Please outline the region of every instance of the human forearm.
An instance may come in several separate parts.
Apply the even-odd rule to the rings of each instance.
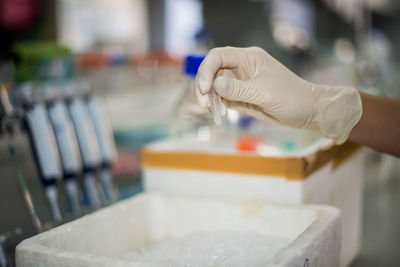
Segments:
[[[368,146],[379,151],[395,155],[396,156],[400,156],[400,100],[380,97],[362,93],[360,93],[363,107],[363,113],[359,122],[353,129],[349,137],[349,140],[359,144]]]

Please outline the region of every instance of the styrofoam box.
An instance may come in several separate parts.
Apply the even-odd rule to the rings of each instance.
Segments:
[[[289,245],[273,255],[266,266],[325,266],[338,266],[339,262],[340,238],[340,212],[335,208],[327,206],[303,205],[294,206],[268,203],[264,202],[181,197],[155,193],[144,193],[43,233],[21,242],[16,248],[16,259],[17,267],[48,267],[53,266],[62,267],[71,266],[78,267],[105,266],[110,267],[121,266],[162,266],[131,261],[120,258],[126,253],[167,238],[179,238],[196,232],[231,231],[255,231],[261,235],[274,236],[290,239]]]
[[[338,162],[335,158],[338,153],[331,155],[332,159],[327,160],[319,167],[309,175],[302,179],[289,179],[283,175],[269,174],[263,175],[229,172],[229,165],[237,170],[238,162],[223,164],[228,171],[206,171],[207,166],[212,165],[212,161],[225,160],[224,156],[201,152],[195,155],[198,165],[204,162],[204,170],[198,170],[185,166],[180,169],[179,160],[188,161],[193,154],[186,154],[189,148],[182,149],[170,140],[165,140],[148,145],[144,153],[144,165],[143,170],[145,190],[149,192],[163,192],[186,196],[219,197],[238,199],[264,200],[276,203],[291,204],[318,204],[335,206],[341,211],[343,220],[340,266],[347,266],[357,257],[360,247],[360,239],[362,223],[362,199],[364,155],[361,149],[353,150]],[[299,159],[309,162],[319,162],[320,150],[317,146],[299,155]],[[276,157],[271,157],[271,162],[267,156],[265,164],[274,164]],[[154,166],[151,158],[154,154],[157,158]],[[233,159],[235,155],[226,154],[230,156],[226,161]],[[207,147],[203,144],[202,150],[207,152]],[[340,147],[331,148],[340,151]],[[160,162],[166,166],[157,166]]]

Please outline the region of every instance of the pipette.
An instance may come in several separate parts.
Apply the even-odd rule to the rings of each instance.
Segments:
[[[82,169],[82,165],[76,138],[71,119],[70,119],[66,105],[58,95],[54,94],[56,88],[49,85],[43,85],[42,90],[46,98],[48,115],[53,128],[60,157],[63,172],[64,186],[66,192],[73,212],[75,216],[79,216],[81,213],[81,208],[79,202],[79,191],[77,181],[77,177],[79,176]]]
[[[82,98],[78,96],[74,96],[67,100],[67,105],[74,127],[81,155],[83,166],[84,185],[91,205],[96,209],[101,207],[102,203],[100,195],[101,191],[98,190],[97,182],[95,174],[101,164],[101,157],[99,147],[94,128],[93,123],[89,115],[87,107]]]
[[[95,96],[89,93],[85,98],[85,102],[87,106],[89,115],[92,120],[94,128],[97,138],[99,146],[99,149],[102,161],[99,176],[101,182],[104,190],[105,196],[107,197],[108,201],[112,203],[118,201],[118,194],[114,186],[112,179],[112,173],[111,168],[112,164],[116,157],[116,149],[112,133],[112,129],[106,114],[104,110],[100,100]]]
[[[20,93],[24,102],[24,123],[30,140],[33,153],[40,178],[45,189],[45,193],[49,202],[53,217],[56,222],[61,222],[62,218],[58,203],[57,181],[61,178],[61,170],[60,161],[55,139],[54,132],[51,126],[45,106],[42,102],[38,102],[35,98],[32,84],[26,83],[20,87]]]
[[[40,177],[45,188],[45,192],[50,204],[51,209],[55,222],[61,222],[62,219],[58,204],[57,180],[61,179],[61,171],[57,148],[53,130],[51,127],[44,104],[40,103],[31,103],[25,105],[25,123],[31,143]]]

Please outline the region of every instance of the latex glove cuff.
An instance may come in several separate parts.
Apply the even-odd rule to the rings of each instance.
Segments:
[[[341,144],[345,142],[353,129],[360,120],[362,113],[362,104],[360,94],[354,87],[318,85],[311,83],[311,89],[317,97],[317,100],[314,105],[314,114],[304,128],[310,129],[316,131],[321,135],[327,138],[333,139],[336,144]]]

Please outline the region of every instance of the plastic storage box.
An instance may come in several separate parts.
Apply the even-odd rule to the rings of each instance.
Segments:
[[[311,143],[295,153],[281,156],[263,156],[250,153],[239,153],[233,148],[210,142],[200,142],[181,138],[164,140],[150,144],[142,151],[145,190],[152,192],[164,192],[187,196],[220,197],[238,199],[268,200],[275,203],[296,204],[321,204],[335,206],[341,210],[343,223],[340,266],[348,266],[359,253],[361,226],[362,221],[363,153],[359,146],[349,143],[339,146],[335,146],[328,140],[321,139]]]
[[[56,266],[60,267],[73,266],[78,267],[105,266],[109,267],[136,266],[166,266],[143,262],[137,262],[125,259],[124,255],[141,247],[170,238],[180,238],[196,232],[202,233],[207,232],[230,231],[234,232],[253,231],[260,235],[279,237],[288,240],[287,245],[273,254],[264,266],[338,266],[339,262],[340,238],[340,213],[336,208],[325,206],[304,205],[294,206],[282,205],[256,201],[241,201],[182,197],[153,193],[145,193],[109,207],[28,239],[19,244],[16,250],[16,259],[17,267],[45,267]]]

